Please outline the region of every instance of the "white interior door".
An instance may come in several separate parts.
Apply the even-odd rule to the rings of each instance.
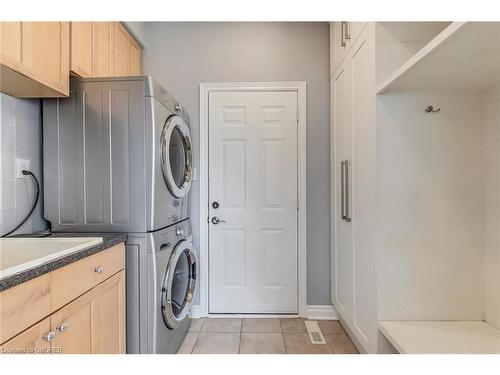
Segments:
[[[297,92],[211,92],[209,96],[209,256],[209,313],[297,313]]]

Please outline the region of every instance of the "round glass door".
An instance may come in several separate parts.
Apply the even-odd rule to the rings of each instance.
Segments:
[[[164,279],[162,290],[162,312],[164,321],[168,328],[172,329],[176,329],[188,314],[192,305],[196,284],[196,258],[191,241],[182,241],[179,242],[171,254]]]
[[[161,137],[161,162],[163,175],[168,188],[173,196],[177,198],[182,198],[188,193],[191,185],[192,177],[192,143],[189,128],[185,122],[181,117],[173,115],[168,118],[164,126]]]

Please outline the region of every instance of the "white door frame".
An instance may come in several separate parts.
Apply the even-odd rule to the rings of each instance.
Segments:
[[[306,255],[307,236],[306,231],[307,227],[306,186],[306,82],[300,81],[298,82],[241,82],[219,83],[200,83],[200,244],[199,255],[200,272],[199,276],[200,316],[205,317],[209,316],[208,308],[209,296],[209,237],[208,209],[209,205],[208,189],[209,185],[208,173],[209,163],[208,143],[209,139],[209,92],[219,92],[244,91],[248,92],[273,91],[288,91],[297,92],[298,101],[297,106],[298,111],[297,118],[298,128],[297,153],[298,161],[297,170],[298,182],[297,186],[298,190],[298,231],[297,235],[298,253],[297,265],[298,269],[298,316],[306,316],[307,300],[306,295],[307,289],[306,280],[307,260]]]

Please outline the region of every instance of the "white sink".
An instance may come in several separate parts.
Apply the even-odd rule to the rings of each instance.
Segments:
[[[59,258],[76,252],[99,244],[103,242],[102,237],[47,237],[43,238],[8,238],[0,239],[0,279],[29,269]]]

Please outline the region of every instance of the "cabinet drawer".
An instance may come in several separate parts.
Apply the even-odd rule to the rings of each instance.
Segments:
[[[85,258],[67,266],[57,270],[52,273],[52,287],[51,291],[52,303],[52,311],[56,310],[89,290],[124,268],[125,263],[124,254],[124,245],[120,244],[89,257]]]
[[[51,310],[51,294],[50,274],[46,274],[9,289],[0,293],[0,343],[4,342],[35,323],[50,314]]]

